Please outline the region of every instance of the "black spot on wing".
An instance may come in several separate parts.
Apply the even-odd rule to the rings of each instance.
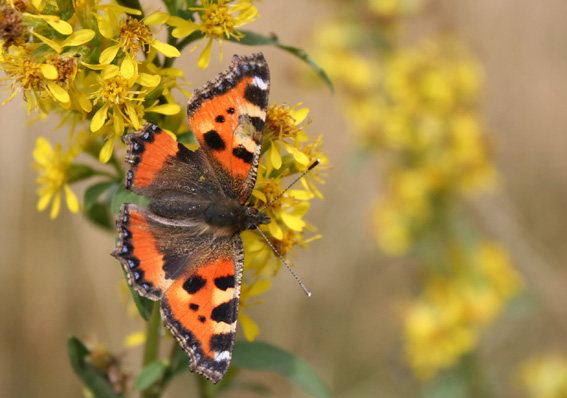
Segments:
[[[258,132],[263,132],[265,122],[262,118],[258,117],[249,117],[250,122]]]
[[[224,123],[225,121],[225,120],[224,116],[220,115],[218,115],[215,119],[217,123]]]
[[[230,276],[227,276],[215,278],[214,282],[216,287],[224,291],[225,291],[229,288],[234,288],[235,286],[235,280],[233,275],[228,275]]]
[[[189,306],[191,310],[196,311],[199,309],[199,305],[194,303],[191,303]]]
[[[204,287],[206,283],[206,280],[201,277],[197,275],[194,275],[187,279],[183,284],[183,288],[186,292],[190,294],[194,294],[196,293]]]
[[[232,346],[234,337],[234,333],[225,333],[223,334],[214,334],[211,338],[209,343],[212,351],[220,352],[225,351],[229,351]]]
[[[214,308],[211,313],[211,319],[217,322],[223,322],[228,324],[232,324],[236,319],[236,309],[238,304],[238,300],[239,299],[235,298],[231,300],[221,304]]]
[[[204,316],[199,316],[198,319],[201,323],[204,323],[206,321],[206,317]]]
[[[242,146],[238,146],[238,147],[233,149],[233,155],[238,158],[242,159],[245,163],[251,164],[253,160],[254,154],[250,152]]]
[[[244,98],[251,103],[263,109],[267,107],[268,100],[267,91],[263,90],[257,86],[249,83],[245,89],[244,94]]]
[[[213,130],[210,130],[210,131],[204,134],[204,139],[206,144],[210,149],[218,151],[224,150],[226,146],[225,143],[217,131]]]
[[[235,109],[231,107],[227,109],[227,113],[232,114],[236,113],[235,112]]]

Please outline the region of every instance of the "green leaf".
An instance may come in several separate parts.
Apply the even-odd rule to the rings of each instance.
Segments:
[[[97,173],[94,169],[89,166],[82,164],[75,163],[71,163],[69,167],[67,178],[68,183],[71,183],[86,179],[96,174]]]
[[[88,219],[97,225],[103,228],[110,230],[114,230],[115,228],[114,220],[109,210],[109,206],[102,203],[95,203],[90,206],[89,210],[85,209],[85,213]]]
[[[91,186],[85,191],[84,198],[84,208],[87,212],[97,201],[99,197],[113,185],[117,184],[114,182],[102,182]]]
[[[103,372],[92,364],[88,359],[90,352],[82,342],[77,338],[73,336],[70,336],[67,341],[67,348],[72,368],[75,373],[96,398],[111,398],[124,397],[120,394],[118,395],[113,392],[112,385]]]
[[[136,378],[134,385],[134,389],[138,391],[144,391],[161,378],[165,371],[169,365],[167,361],[163,360],[152,362],[145,366],[140,372]]]
[[[264,342],[257,341],[253,342],[246,342],[240,341],[235,344],[232,362],[233,366],[254,370],[270,370],[278,372],[284,376],[292,383],[314,396],[326,398],[332,396],[328,388],[311,367],[302,360],[296,357],[292,354],[277,347]]]
[[[150,319],[152,312],[153,305],[153,301],[141,296],[137,291],[128,284],[129,289],[135,304],[142,318],[147,321]],[[125,270],[122,268],[126,281],[128,277]]]
[[[332,93],[334,89],[332,82],[324,69],[317,64],[304,50],[291,46],[280,43],[276,37],[269,37],[250,31],[240,30],[240,32],[244,33],[245,37],[239,39],[239,40],[233,37],[229,38],[228,40],[245,45],[273,45],[296,56],[301,59],[312,67],[318,75],[329,88]]]
[[[120,209],[123,203],[133,203],[145,206],[150,202],[150,199],[137,195],[123,187],[120,187],[113,196],[111,204],[111,212],[117,215],[120,213]]]
[[[177,135],[177,141],[183,143],[188,144],[199,145],[197,140],[193,132],[191,131],[186,131],[188,132],[184,132]]]

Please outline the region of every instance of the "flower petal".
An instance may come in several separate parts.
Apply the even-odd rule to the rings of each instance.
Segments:
[[[33,30],[30,30],[31,33],[38,38],[45,44],[50,47],[58,53],[60,54],[63,50],[62,46],[61,46],[57,43],[56,42],[45,37],[38,33]]]
[[[115,109],[114,108],[113,118],[113,122],[114,132],[117,137],[121,137],[123,135],[124,131],[124,119],[121,113]]]
[[[161,79],[162,78],[158,75],[154,75],[146,73],[139,73],[138,78],[136,82],[140,84],[145,87],[155,87],[160,83]]]
[[[57,79],[58,75],[58,72],[56,67],[52,65],[48,64],[40,64],[40,69],[43,75],[46,79],[52,80]]]
[[[77,197],[67,184],[63,185],[64,190],[67,204],[67,206],[71,212],[76,213],[79,209],[79,203]]]
[[[163,43],[156,39],[156,40],[152,41],[151,44],[156,50],[160,52],[164,55],[169,58],[178,57],[181,55],[178,49],[175,47],[171,45],[164,43]]]
[[[116,76],[120,72],[120,68],[116,65],[112,64],[111,65],[107,65],[101,73],[101,78],[105,80],[110,79]]]
[[[251,288],[249,289],[247,293],[247,297],[256,296],[263,293],[268,290],[271,286],[271,283],[269,279],[263,279],[253,284]]]
[[[282,167],[281,151],[280,147],[277,141],[273,140],[271,143],[271,146],[268,152],[268,158],[270,162],[274,169],[278,170]]]
[[[92,104],[87,94],[79,90],[75,89],[73,91],[74,97],[77,101],[81,109],[86,113],[90,113],[92,109]]]
[[[44,137],[39,137],[36,141],[36,146],[33,152],[33,157],[39,164],[44,166],[50,164],[50,159],[53,155],[53,150],[49,141]]]
[[[61,201],[61,192],[59,191],[57,192],[56,192],[54,197],[52,206],[50,216],[51,219],[55,219],[59,213]]]
[[[109,47],[102,51],[99,57],[99,63],[102,64],[110,64],[115,58],[120,48],[120,44],[113,46]]]
[[[150,15],[143,20],[144,25],[159,25],[163,24],[167,22],[169,18],[169,14],[165,12],[157,12],[151,15]]]
[[[309,108],[302,108],[297,110],[293,109],[290,110],[289,113],[293,118],[295,122],[296,125],[298,125],[305,120],[309,112]]]
[[[64,40],[62,44],[63,47],[78,46],[82,45],[89,42],[94,38],[96,34],[94,30],[88,29],[82,29],[75,32]]]
[[[283,232],[281,228],[278,224],[277,222],[270,222],[272,223],[268,224],[268,229],[273,238],[277,240],[282,240],[283,238]]]
[[[107,114],[109,107],[108,105],[105,105],[99,109],[95,114],[92,119],[90,126],[91,132],[95,132],[101,129],[103,126],[107,118]]]
[[[212,39],[210,39],[202,52],[199,57],[198,62],[198,67],[201,69],[205,69],[208,65],[210,61],[210,58],[212,46]]]
[[[102,163],[107,163],[110,159],[112,155],[114,146],[114,135],[111,135],[107,140],[101,150],[99,154],[99,161]]]
[[[259,329],[257,325],[248,315],[243,312],[239,313],[239,322],[242,326],[245,337],[248,341],[254,341],[255,337],[259,334]]]
[[[142,345],[146,340],[146,333],[144,331],[140,331],[132,333],[131,333],[125,337],[125,345],[130,348],[136,347]]]
[[[163,105],[159,105],[146,109],[146,112],[150,112],[157,113],[165,115],[174,115],[179,114],[180,110],[181,112],[181,107],[177,104],[161,104]]]
[[[64,35],[69,35],[73,33],[73,29],[71,25],[67,22],[61,19],[57,21],[49,20],[49,19],[45,21],[58,32]]]
[[[140,124],[136,110],[130,101],[128,101],[125,103],[128,113],[128,117],[134,128],[138,130],[142,127]]]
[[[188,36],[200,27],[198,25],[191,21],[184,21],[187,23],[177,26],[172,32],[172,36],[176,38],[182,38]],[[172,21],[171,17],[168,23],[172,25],[171,21]]]
[[[66,103],[70,102],[70,97],[67,91],[63,88],[54,82],[47,79],[46,83],[49,91],[57,101],[62,103]]]
[[[126,56],[123,60],[120,67],[120,71],[121,73],[124,77],[125,78],[129,80],[130,79],[134,76],[135,72],[135,67],[134,62],[135,62],[133,58],[129,56]]]
[[[285,212],[281,212],[280,214],[281,218],[285,225],[289,227],[292,230],[299,232],[303,231],[302,230],[305,226],[305,222],[299,217],[290,214]]]
[[[97,14],[95,14],[95,15],[97,22],[99,31],[103,37],[107,38],[108,39],[112,39],[114,36],[114,31],[111,24],[110,24],[109,20],[108,20]]]
[[[46,209],[50,202],[52,198],[54,192],[51,190],[49,190],[41,194],[37,205],[37,209],[38,211],[42,211]]]

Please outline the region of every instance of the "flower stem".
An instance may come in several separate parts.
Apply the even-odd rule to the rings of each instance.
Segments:
[[[160,302],[156,301],[153,306],[152,313],[147,325],[147,336],[143,359],[143,368],[157,359],[160,338],[159,334],[161,322],[160,311]],[[157,385],[153,385],[145,390],[142,395],[143,398],[156,398],[161,395],[161,391],[155,388]]]

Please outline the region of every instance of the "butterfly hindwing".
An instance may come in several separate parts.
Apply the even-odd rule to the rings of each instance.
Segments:
[[[227,194],[239,199],[244,205],[252,190],[255,182],[267,109],[270,83],[268,66],[261,53],[246,57],[240,57],[235,55],[229,69],[199,89],[189,101],[187,111],[191,126],[202,148],[209,156]]]
[[[225,375],[230,363],[235,338],[244,255],[241,237],[237,234],[230,237],[218,239],[215,243],[214,255],[208,256],[194,271],[177,279],[161,300],[161,315],[164,323],[189,355],[191,370],[205,376],[215,384]]]

